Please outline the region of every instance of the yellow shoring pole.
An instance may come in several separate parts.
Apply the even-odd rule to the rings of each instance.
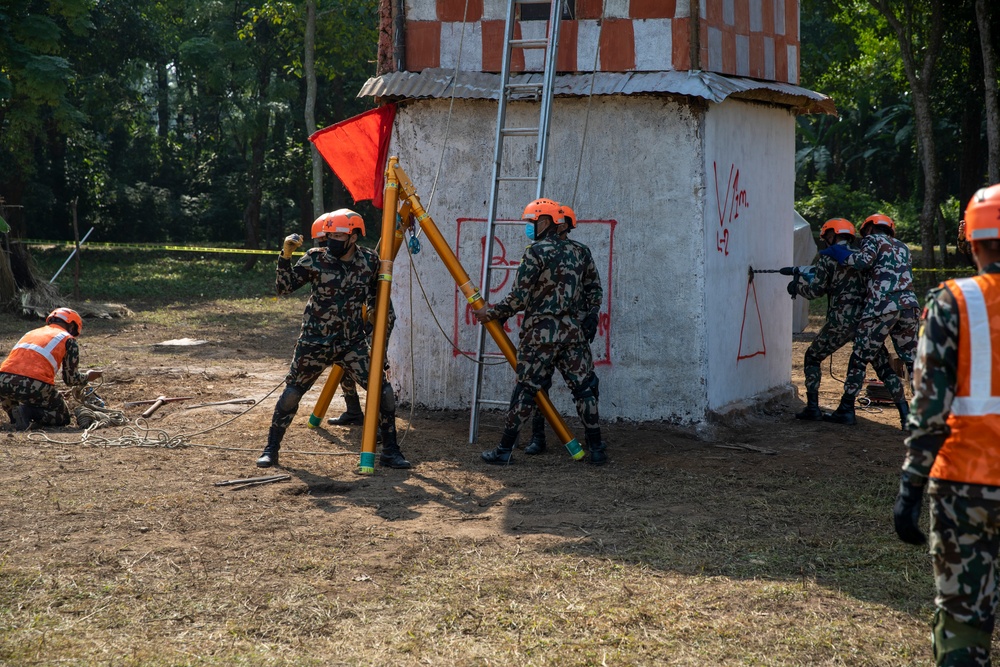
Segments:
[[[331,369],[330,373],[317,401],[307,424],[308,428],[316,428],[322,423],[336,390],[343,378],[345,371],[343,367],[335,364]],[[403,227],[396,226],[393,248],[393,258],[396,257],[403,241]],[[407,219],[410,213],[410,206],[408,202],[404,202],[400,209],[400,215],[403,220]],[[365,311],[363,307],[363,315],[367,317]]]
[[[308,428],[315,428],[322,423],[322,420],[326,413],[332,400],[333,396],[343,377],[345,370],[342,366],[334,364],[331,368],[328,378],[318,398],[308,422]]]
[[[375,319],[371,349],[362,444],[359,467],[360,474],[374,474],[376,441],[386,349],[388,316],[391,293],[393,262],[396,245],[394,236],[397,216],[398,186],[394,167],[399,158],[391,157],[387,168],[383,207],[380,248],[380,264],[379,268]]]
[[[398,159],[394,157],[390,159],[389,170],[395,172],[394,182],[398,182],[398,187],[411,204],[413,214],[427,238],[444,263],[463,294],[475,310],[483,307],[486,303],[444,238],[428,213],[424,210],[411,180],[397,163]],[[573,435],[545,392],[540,389],[535,396],[536,403],[553,429],[564,444],[574,460],[580,460],[585,454],[580,444]],[[516,350],[500,323],[494,320],[484,325],[509,363],[516,369]]]

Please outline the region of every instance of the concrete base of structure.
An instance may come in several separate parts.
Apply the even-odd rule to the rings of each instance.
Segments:
[[[798,398],[799,389],[796,385],[790,383],[767,390],[747,399],[730,403],[716,410],[709,410],[706,414],[706,419],[709,424],[716,424],[726,426],[737,426],[742,422],[760,413],[773,409],[779,404],[785,404]]]

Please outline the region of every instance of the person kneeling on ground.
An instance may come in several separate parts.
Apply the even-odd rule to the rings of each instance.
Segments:
[[[80,386],[103,376],[98,370],[79,372],[79,347],[75,339],[82,331],[83,320],[76,311],[68,308],[57,308],[46,317],[46,325],[28,332],[20,339],[0,366],[0,404],[18,431],[27,430],[33,424],[57,427],[68,425],[71,419],[70,407],[55,386],[56,374],[61,366],[63,382],[68,386]]]

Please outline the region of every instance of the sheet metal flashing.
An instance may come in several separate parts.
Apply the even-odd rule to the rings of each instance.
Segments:
[[[555,96],[623,95],[665,93],[696,97],[718,103],[730,97],[748,99],[790,107],[798,114],[824,113],[837,116],[835,104],[828,96],[791,84],[727,76],[705,71],[664,71],[660,72],[609,72],[565,74],[556,76],[554,90]],[[457,72],[453,69],[433,68],[417,72],[393,72],[369,79],[361,88],[358,97],[372,96],[394,101],[435,98],[499,99],[500,75],[475,71]],[[533,83],[541,81],[542,73],[526,73],[512,76],[511,83]]]

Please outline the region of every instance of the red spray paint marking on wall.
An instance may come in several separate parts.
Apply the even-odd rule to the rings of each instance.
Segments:
[[[577,230],[570,233],[571,239],[585,224],[591,234],[593,229],[605,229],[607,235],[599,245],[608,249],[607,266],[598,266],[604,292],[603,303],[599,317],[598,333],[592,346],[595,366],[611,366],[610,349],[610,339],[612,318],[611,299],[613,278],[612,267],[614,252],[614,232],[617,220],[578,220]],[[482,233],[482,226],[486,224],[485,218],[458,218],[457,222],[456,239],[454,248],[456,255],[467,269],[474,267],[477,274],[482,265],[482,260],[485,250],[485,237]],[[475,354],[474,336],[470,334],[464,342],[460,335],[463,331],[470,332],[476,323],[471,306],[456,289],[454,309],[454,339],[453,356]],[[521,256],[508,249],[513,248],[516,241],[509,240],[505,245],[502,239],[495,237],[492,263],[515,267],[519,265]],[[491,303],[498,301],[515,279],[516,271],[494,270],[494,283],[488,295],[482,295]],[[523,314],[519,313],[504,325],[504,329],[515,341],[523,319]],[[508,230],[510,238],[528,243],[521,228],[503,226],[501,230]],[[473,261],[469,256],[469,250],[479,245]],[[598,244],[588,243],[594,255]],[[479,275],[473,275],[473,281],[479,283]]]
[[[716,249],[725,255],[729,256],[730,225],[738,219],[740,209],[749,207],[746,190],[739,190],[739,181],[740,173],[733,163],[730,167],[729,174],[727,178],[724,197],[720,197],[718,166],[713,162],[719,228],[716,232]]]
[[[766,356],[766,343],[764,337],[764,332],[754,282],[751,276],[748,282],[743,314],[743,320],[741,326],[738,352],[737,363],[741,360],[757,356]],[[755,309],[751,312],[751,316],[756,312],[757,323],[760,335],[760,348],[753,351],[744,352],[743,348],[744,332],[746,328],[747,320],[747,307],[750,297],[752,289]]]

